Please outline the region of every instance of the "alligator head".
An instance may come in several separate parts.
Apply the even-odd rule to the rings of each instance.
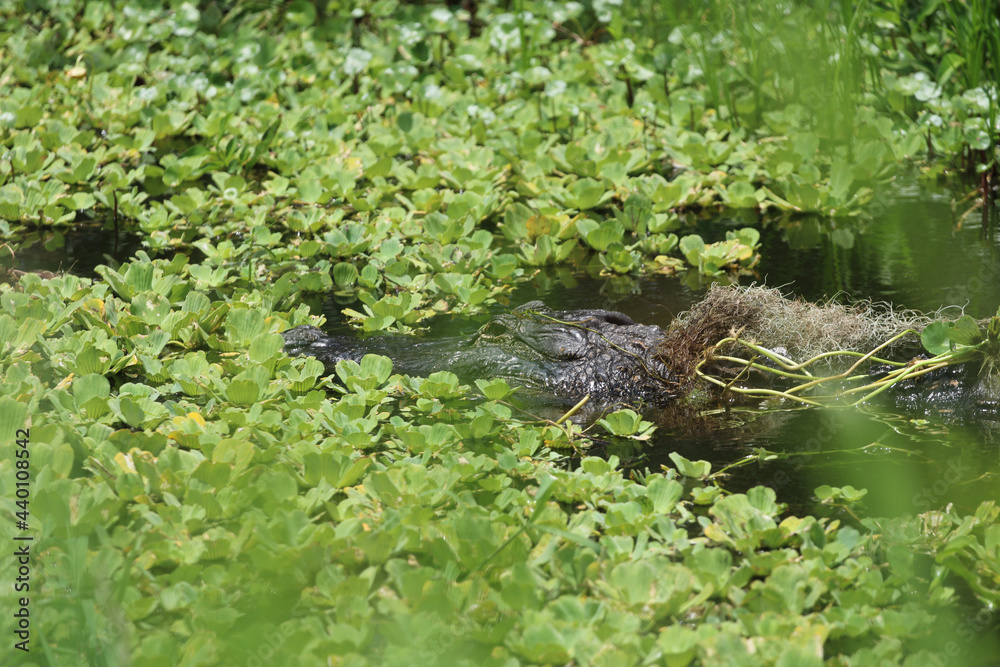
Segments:
[[[674,396],[668,370],[655,354],[664,334],[659,327],[637,324],[622,313],[604,310],[552,311],[541,302],[535,301],[494,317],[471,338],[453,338],[429,341],[405,337],[383,337],[364,340],[327,336],[314,327],[297,327],[284,333],[288,353],[315,355],[332,373],[337,362],[344,359],[358,359],[366,353],[384,354],[393,360],[396,371],[413,375],[424,375],[441,370],[450,370],[466,381],[482,378],[502,378],[511,383],[562,399],[577,400],[587,396],[601,403],[638,402],[663,403]]]
[[[662,402],[670,397],[668,370],[655,356],[664,332],[657,327],[637,324],[621,312],[602,310],[552,311],[538,300],[526,304],[507,314],[497,315],[480,330],[467,346],[457,352],[453,360],[456,366],[483,377],[499,377],[561,397],[578,399],[588,395],[601,402]]]

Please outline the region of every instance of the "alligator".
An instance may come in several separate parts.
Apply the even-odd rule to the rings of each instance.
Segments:
[[[435,371],[450,370],[467,382],[479,378],[502,378],[520,386],[562,399],[575,400],[588,396],[596,403],[664,404],[677,395],[677,386],[668,367],[656,353],[665,336],[659,326],[638,324],[623,313],[601,309],[566,311],[553,311],[539,301],[531,301],[507,313],[496,315],[472,337],[422,341],[401,337],[377,337],[361,340],[345,336],[329,336],[319,329],[309,325],[298,326],[283,333],[286,352],[292,355],[310,355],[322,361],[328,373],[333,373],[337,363],[343,360],[359,361],[367,353],[383,354],[391,358],[396,372],[412,375],[426,375]]]
[[[870,350],[900,331],[917,329],[930,320],[916,313],[866,306],[817,305],[785,298],[775,289],[751,288],[715,288],[698,304],[666,328],[636,323],[624,313],[600,309],[555,311],[536,300],[509,311],[495,316],[472,337],[419,340],[405,336],[386,336],[364,339],[328,335],[312,325],[298,326],[283,333],[286,353],[317,357],[331,375],[340,360],[359,360],[367,353],[383,354],[393,359],[395,372],[420,376],[447,369],[467,383],[479,378],[502,378],[529,391],[564,402],[575,402],[587,396],[594,405],[663,406],[691,393],[696,386],[694,370],[718,341],[737,332],[755,339],[765,346],[800,360],[830,349]],[[980,377],[978,364],[967,363],[904,382],[880,399],[908,411],[997,412],[1000,384],[995,377]],[[746,368],[720,367],[718,373],[754,383],[754,378],[740,377]],[[899,346],[902,361],[912,358],[916,336],[909,336],[909,347]],[[873,368],[873,380],[887,368]],[[765,382],[775,379],[765,372]]]

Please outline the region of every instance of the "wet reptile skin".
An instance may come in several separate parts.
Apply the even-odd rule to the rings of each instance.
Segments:
[[[441,370],[450,370],[464,380],[498,377],[557,397],[573,400],[589,395],[592,400],[605,403],[664,403],[674,398],[668,370],[655,354],[664,332],[657,326],[637,324],[620,312],[600,310],[553,311],[536,301],[494,317],[474,337],[426,341],[405,337],[381,337],[359,340],[347,337],[329,337],[316,327],[300,326],[284,332],[288,354],[315,356],[332,373],[337,362],[346,359],[358,360],[366,353],[384,354],[393,360],[395,372],[422,375]]]
[[[664,405],[678,397],[678,385],[661,359],[664,330],[656,326],[638,324],[620,312],[601,310],[552,311],[539,301],[532,301],[508,313],[496,315],[473,336],[426,340],[408,336],[386,336],[361,339],[343,336],[333,337],[312,326],[298,326],[283,333],[286,352],[293,355],[310,355],[324,363],[327,373],[334,373],[337,362],[347,359],[358,361],[367,353],[383,354],[393,359],[395,372],[420,376],[448,369],[467,383],[479,378],[501,378],[553,398],[575,401],[589,395],[592,401],[599,404]],[[998,413],[997,388],[985,385],[973,363],[944,369],[915,381],[905,382],[883,394],[879,400],[910,412],[963,413],[967,411]]]

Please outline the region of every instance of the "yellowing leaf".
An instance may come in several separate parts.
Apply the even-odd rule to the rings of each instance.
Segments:
[[[133,462],[130,454],[125,454],[120,452],[115,454],[114,459],[122,470],[127,473],[138,473]]]

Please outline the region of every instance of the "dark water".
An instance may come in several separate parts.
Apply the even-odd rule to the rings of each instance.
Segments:
[[[111,224],[95,221],[75,225],[65,230],[46,230],[44,235],[33,233],[20,241],[22,245],[16,253],[16,269],[27,272],[44,271],[68,273],[87,278],[98,278],[94,267],[103,264],[115,267],[131,258],[142,247],[141,236],[121,228],[117,233]]]
[[[974,211],[959,228],[956,224],[963,208],[952,213],[951,200],[955,195],[950,192],[910,186],[888,195],[884,205],[877,207],[873,219],[855,239],[852,248],[838,247],[829,236],[816,239],[802,229],[810,226],[804,222],[796,228],[770,231],[788,242],[782,252],[768,251],[759,270],[768,285],[787,285],[794,293],[813,300],[845,291],[850,297],[889,301],[896,305],[931,313],[944,306],[963,306],[968,314],[979,319],[996,314],[1000,299],[1000,234],[995,230],[984,239],[979,225],[980,215]]]

